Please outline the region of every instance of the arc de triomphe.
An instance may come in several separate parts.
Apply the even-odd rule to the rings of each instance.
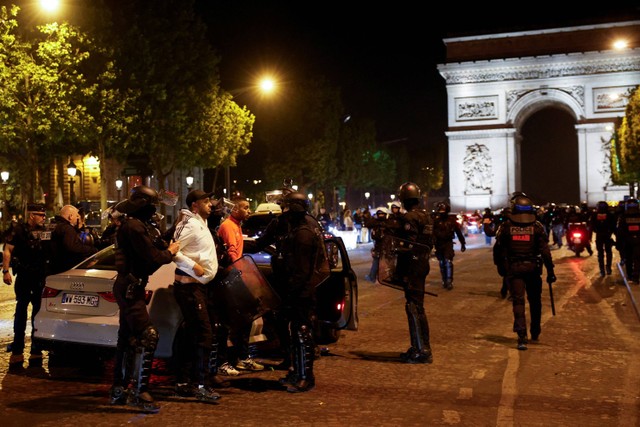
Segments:
[[[628,192],[628,186],[614,186],[611,181],[608,145],[615,122],[624,115],[629,91],[640,84],[640,21],[625,22],[445,39],[447,62],[437,67],[446,82],[448,110],[448,145],[450,198],[452,211],[507,207],[512,192],[521,190],[521,165],[528,160],[521,158],[522,126],[533,114],[547,107],[559,108],[573,117],[578,144],[579,193],[574,199],[585,200],[592,206],[600,200],[621,200]],[[625,37],[631,46],[622,50],[613,49],[612,42]]]

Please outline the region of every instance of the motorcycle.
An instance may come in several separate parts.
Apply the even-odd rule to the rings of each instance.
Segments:
[[[586,249],[590,253],[592,253],[591,249],[589,231],[585,222],[581,222],[579,223],[569,223],[567,228],[566,237],[568,247],[575,253],[577,258],[581,255],[582,251]]]

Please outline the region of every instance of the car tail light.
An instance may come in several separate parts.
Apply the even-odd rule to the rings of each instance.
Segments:
[[[150,302],[153,294],[153,291],[149,290],[145,290],[145,303],[147,306]]]
[[[98,292],[99,297],[100,296],[107,301],[112,303],[116,302],[116,299],[114,293],[111,291],[107,291],[109,292]]]
[[[572,236],[575,238],[579,238],[582,237],[582,233],[580,232],[573,232]]]
[[[57,296],[60,292],[60,290],[58,290],[45,286],[43,289],[42,294],[42,298],[52,298]]]

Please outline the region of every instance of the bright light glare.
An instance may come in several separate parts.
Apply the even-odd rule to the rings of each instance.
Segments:
[[[265,93],[269,93],[273,91],[275,88],[275,83],[272,78],[268,77],[265,77],[260,81],[259,86],[261,91]]]
[[[60,1],[58,0],[40,0],[40,5],[42,9],[48,12],[52,12],[57,11],[60,5]]]
[[[621,39],[616,41],[615,41],[613,45],[615,50],[622,50],[627,48],[628,46],[628,42],[625,40]]]

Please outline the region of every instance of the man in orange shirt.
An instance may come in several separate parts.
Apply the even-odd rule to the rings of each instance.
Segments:
[[[240,373],[235,369],[256,371],[263,370],[264,366],[254,361],[249,355],[249,337],[251,330],[251,323],[244,325],[231,325],[228,331],[227,328],[221,328],[222,335],[219,338],[219,345],[222,349],[221,354],[222,358],[227,357],[219,369],[219,374],[236,376]],[[249,202],[244,198],[239,197],[232,199],[234,206],[229,216],[221,224],[218,230],[218,234],[225,243],[231,262],[235,261],[242,257],[243,253],[244,243],[241,224],[251,213]],[[227,333],[233,345],[233,352],[225,351],[227,339]]]

